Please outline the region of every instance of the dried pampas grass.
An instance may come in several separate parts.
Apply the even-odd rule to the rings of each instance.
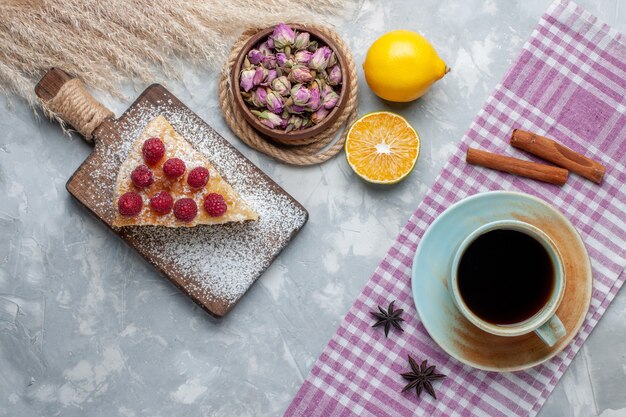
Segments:
[[[121,84],[130,81],[148,83],[159,79],[159,74],[179,79],[180,69],[185,63],[216,69],[220,68],[236,35],[247,27],[272,24],[281,21],[323,21],[340,16],[346,17],[353,13],[359,0],[316,0],[312,1],[282,0],[164,0],[160,1],[142,0],[0,0],[0,93],[7,95],[12,93],[27,100],[31,106],[37,104],[32,88],[49,67],[59,67],[81,78],[89,85],[119,97]]]

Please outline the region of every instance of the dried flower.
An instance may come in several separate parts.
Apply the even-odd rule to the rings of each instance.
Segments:
[[[277,72],[275,69],[272,69],[268,70],[266,75],[261,85],[268,86],[273,82],[273,80],[277,78]]]
[[[302,50],[295,53],[294,56],[295,61],[300,64],[307,65],[310,61],[312,57],[312,52],[306,50]]]
[[[312,81],[313,77],[310,70],[306,67],[301,65],[294,65],[289,75],[290,80],[295,82],[302,83],[307,83]]]
[[[296,115],[291,115],[288,121],[288,123],[285,129],[286,133],[287,132],[300,129],[304,123],[304,119],[300,116]]]
[[[340,84],[342,80],[342,76],[341,71],[339,65],[334,65],[328,69],[328,80],[329,84],[334,86]]]
[[[268,91],[266,98],[267,105],[267,109],[276,114],[282,113],[283,109],[283,100],[280,94],[274,91]]]
[[[328,65],[332,55],[332,51],[329,47],[325,46],[324,47],[318,48],[313,54],[311,59],[309,63],[309,68],[317,70],[325,70]]]
[[[260,87],[255,89],[254,89],[251,94],[250,99],[249,101],[256,107],[264,107],[267,103],[266,99],[267,95],[267,92],[265,88]]]
[[[314,82],[309,89],[310,93],[310,97],[306,105],[306,110],[312,111],[316,111],[322,105],[321,98],[320,89],[318,83]]]
[[[283,121],[280,116],[266,110],[261,112],[256,110],[251,110],[251,112],[259,118],[261,123],[268,127],[273,129],[280,126]]]
[[[241,72],[240,79],[240,87],[246,92],[250,91],[254,86],[254,79],[256,72],[257,71],[253,68],[249,68],[251,69],[246,69]]]
[[[336,54],[333,51],[330,57],[328,65],[329,67],[332,66],[336,65],[338,61],[337,60]]]
[[[269,54],[271,55],[267,55],[262,58],[262,65],[264,68],[271,69],[275,69],[276,67],[277,61],[275,55]]]
[[[272,36],[274,44],[276,49],[283,49],[294,44],[295,40],[295,34],[293,30],[287,25],[283,23],[279,23],[274,29]]]
[[[294,104],[298,106],[305,106],[308,102],[311,97],[311,91],[302,84],[296,84],[291,90],[291,98]]]
[[[287,77],[285,76],[280,76],[272,81],[271,86],[274,91],[278,93],[282,96],[288,96],[290,93],[291,88],[291,84]]]
[[[267,76],[267,72],[268,70],[262,67],[257,67],[254,74],[253,81],[253,86],[257,86],[261,84],[266,77]]]
[[[332,90],[328,92],[324,95],[323,104],[324,108],[330,110],[336,106],[338,102],[339,98],[339,96],[335,91],[331,89]]]
[[[293,101],[288,100],[285,105],[284,108],[288,113],[295,114],[301,114],[305,112],[305,107],[294,104],[293,105]]]
[[[288,121],[290,117],[287,112],[287,116],[281,117],[281,123],[279,126],[280,129],[286,129],[288,125]]]
[[[307,49],[312,52],[315,52],[317,50],[318,46],[318,42],[316,41],[311,41]]]
[[[328,115],[330,111],[324,107],[320,107],[317,111],[313,113],[311,117],[311,121],[316,124],[320,122]]]
[[[290,62],[288,59],[288,58],[285,53],[281,52],[280,52],[276,54],[276,62],[279,67],[282,67],[287,66],[288,62]]]
[[[262,52],[257,49],[253,49],[251,50],[250,50],[247,56],[249,60],[250,63],[254,65],[258,65],[263,60],[264,56]]]
[[[310,39],[310,34],[307,32],[300,32],[296,37],[294,43],[294,48],[297,50],[305,49],[308,47]]]
[[[266,41],[268,48],[273,49],[275,49],[275,45],[273,37],[270,35]]]
[[[269,44],[269,38],[268,41],[266,41],[262,43],[258,46],[258,50],[264,55],[268,55],[272,54],[272,51],[273,47],[270,47]]]

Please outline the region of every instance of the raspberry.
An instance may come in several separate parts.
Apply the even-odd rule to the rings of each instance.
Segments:
[[[142,152],[145,162],[150,165],[154,165],[162,159],[165,153],[165,147],[160,138],[152,137],[145,141],[143,145]]]
[[[183,175],[186,169],[185,163],[181,159],[177,158],[171,158],[165,161],[163,166],[163,170],[167,177],[172,178],[177,178]]]
[[[227,204],[222,195],[215,193],[210,193],[205,197],[203,205],[205,210],[211,217],[219,217],[225,214],[227,210]]]
[[[143,202],[142,197],[138,194],[134,192],[126,192],[119,198],[118,203],[118,209],[119,213],[123,216],[129,217],[133,217],[141,212]]]
[[[198,211],[197,206],[194,200],[190,198],[183,198],[176,201],[173,208],[175,217],[182,221],[188,222],[192,220],[196,217]]]
[[[134,185],[139,188],[149,187],[154,181],[153,174],[151,170],[145,165],[139,165],[132,171],[131,175],[131,179]]]
[[[187,179],[188,184],[193,188],[200,188],[204,187],[207,183],[209,179],[209,172],[206,168],[202,167],[196,167],[189,172]]]
[[[172,209],[174,203],[171,195],[166,191],[160,191],[153,196],[150,200],[150,206],[157,214],[162,215],[168,214]]]

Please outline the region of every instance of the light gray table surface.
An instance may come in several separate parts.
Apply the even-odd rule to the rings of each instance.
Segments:
[[[338,27],[360,64],[369,45],[384,31],[400,28],[417,30],[429,38],[453,70],[421,100],[407,105],[388,105],[374,97],[359,73],[361,113],[390,108],[408,118],[421,134],[423,145],[417,168],[401,185],[383,188],[368,186],[353,174],[342,155],[318,167],[296,168],[278,164],[241,144],[223,123],[216,100],[216,71],[190,71],[186,86],[169,82],[168,88],[310,210],[310,222],[227,317],[219,321],[208,316],[71,198],[64,188],[66,181],[91,150],[81,138],[63,136],[58,126],[45,120],[36,121],[29,108],[18,100],[10,111],[0,102],[0,234],[0,416],[281,416],[343,317],[413,211],[428,190],[483,103],[512,62],[550,1],[546,0],[518,1],[390,1],[366,0],[353,20]],[[540,416],[609,417],[626,416],[626,293],[622,289],[540,412]],[[617,29],[626,33],[626,4],[620,0],[580,0],[580,4]],[[130,102],[103,101],[119,115]],[[129,99],[137,93],[127,90]]]

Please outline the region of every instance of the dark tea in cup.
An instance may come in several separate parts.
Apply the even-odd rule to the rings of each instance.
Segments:
[[[548,235],[533,225],[517,220],[510,219],[490,222],[478,227],[461,242],[454,254],[448,284],[449,291],[460,313],[474,325],[485,331],[499,336],[512,337],[534,332],[547,346],[553,346],[565,335],[567,330],[556,313],[565,293],[566,281],[564,267],[559,250]]]
[[[547,303],[554,289],[555,269],[549,254],[541,243],[533,237],[521,231],[505,229],[495,229],[487,232],[479,236],[468,245],[461,256],[457,271],[458,288],[463,301],[472,312],[481,319],[492,324],[505,325],[523,322],[537,314]]]

